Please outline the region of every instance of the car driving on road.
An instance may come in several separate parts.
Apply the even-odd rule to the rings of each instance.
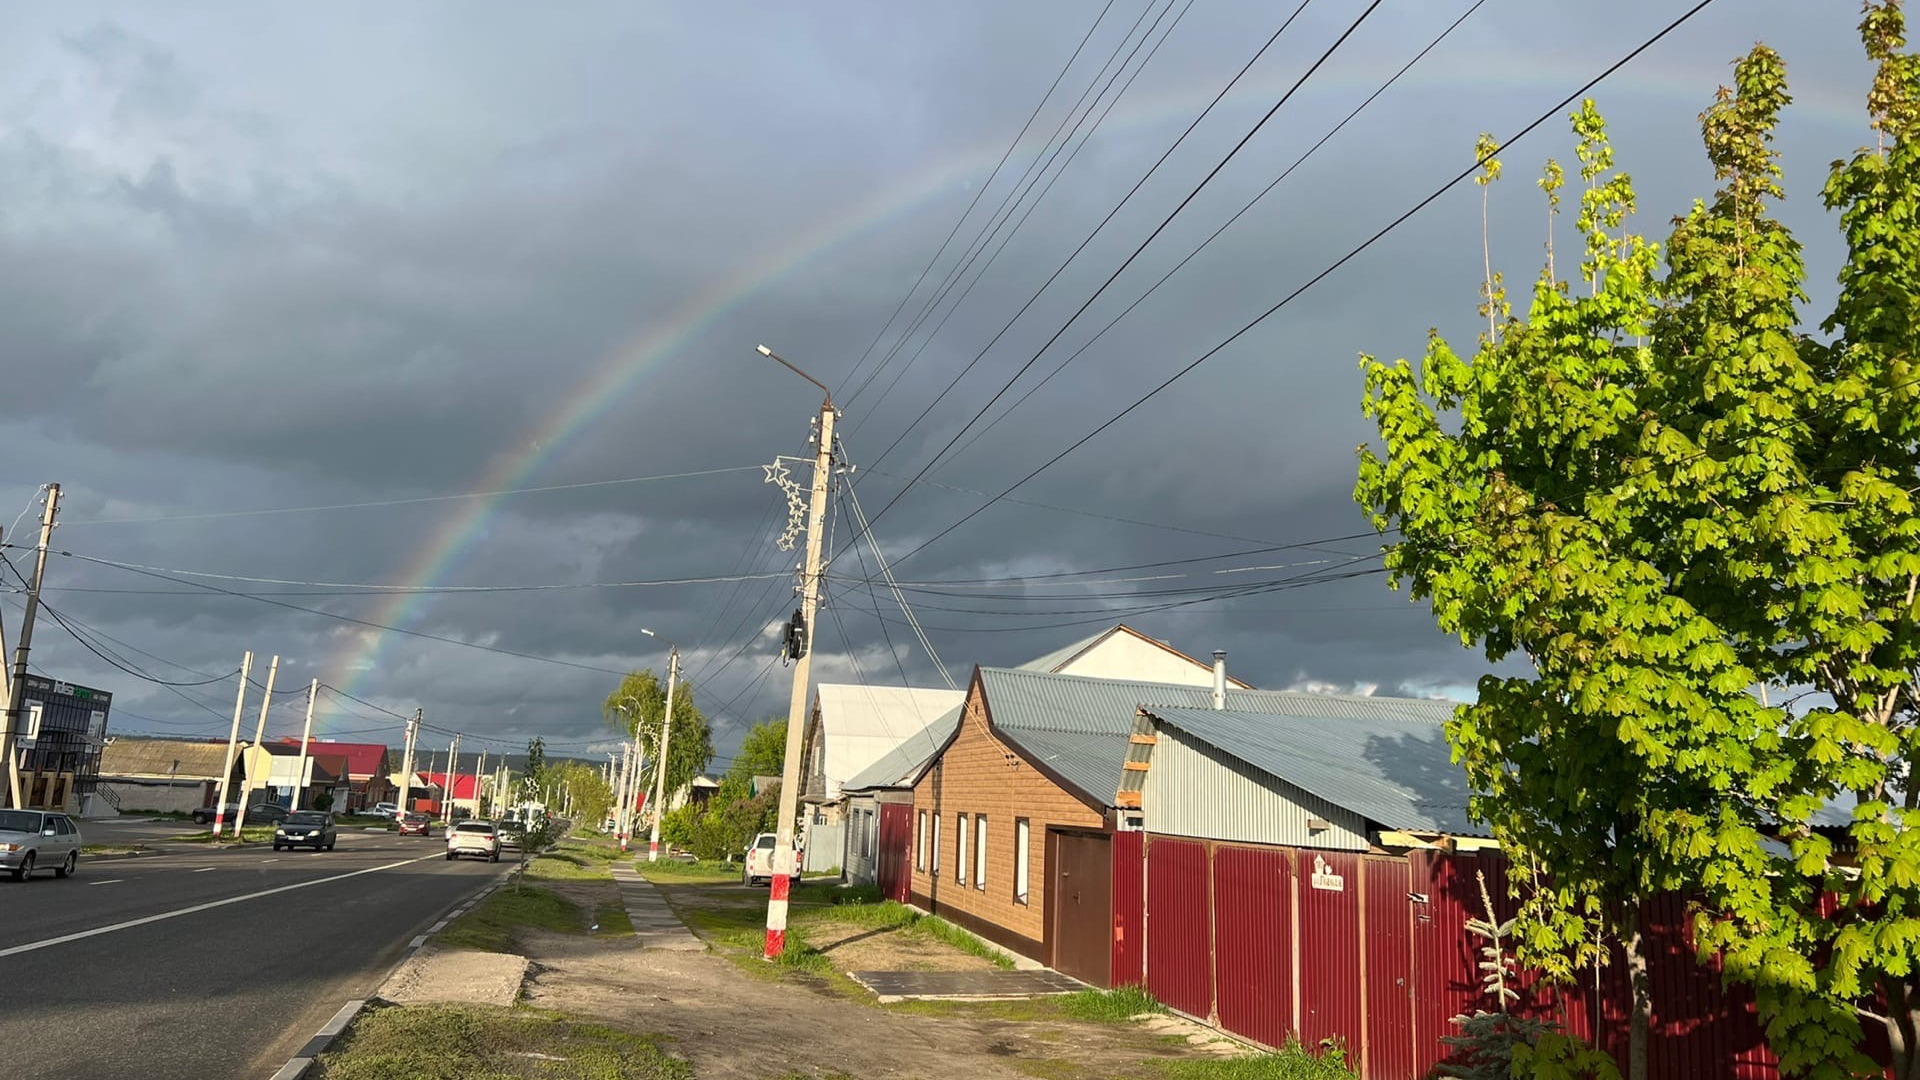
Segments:
[[[65,814],[28,810],[0,810],[0,869],[11,873],[16,881],[23,881],[37,870],[52,869],[57,877],[66,878],[75,872],[82,838],[77,827]]]
[[[335,824],[331,813],[313,811],[301,811],[287,815],[275,831],[273,848],[276,852],[284,848],[311,847],[316,851],[333,849],[337,837]]]
[[[491,862],[497,862],[500,854],[500,838],[494,824],[489,821],[479,821],[467,820],[455,824],[448,830],[446,860],[453,860],[463,855],[485,858]]]
[[[399,836],[414,835],[425,837],[430,837],[432,832],[432,818],[427,814],[418,811],[408,813],[401,817],[398,828]]]

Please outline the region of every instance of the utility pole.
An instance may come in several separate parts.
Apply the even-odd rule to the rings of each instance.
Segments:
[[[427,778],[429,787],[433,786],[436,773],[434,765],[437,755],[431,751],[429,753],[428,768],[425,774]],[[445,800],[445,791],[443,786],[440,801],[443,808]]]
[[[483,746],[478,759],[476,770],[475,798],[476,802],[475,817],[484,819],[489,817],[486,793],[482,785],[482,777],[487,776],[486,767],[487,752]]]
[[[408,722],[405,730],[401,777],[401,791],[398,804],[401,818],[412,809],[411,794],[416,741],[423,714],[421,709],[416,709],[415,717]]]
[[[772,960],[783,954],[792,875],[798,870],[794,865],[794,836],[798,807],[800,762],[808,696],[813,631],[819,593],[821,552],[832,462],[833,430],[836,414],[829,388],[762,345],[758,351],[794,371],[822,390],[825,396],[817,418],[815,465],[811,487],[804,562],[800,588],[802,598],[798,625],[792,628],[791,641],[798,654],[795,658],[776,830],[777,837],[771,868],[772,877],[766,924],[765,958]]]
[[[633,764],[634,752],[631,741],[622,744],[619,782],[615,792],[615,806],[616,828],[622,850],[626,850],[630,823],[631,801],[629,797]]]
[[[307,781],[307,768],[312,722],[317,697],[318,681],[316,677],[311,682],[299,757],[294,780],[291,809],[295,811],[302,809],[303,794]]]
[[[677,677],[677,645],[670,648],[668,689],[662,721],[656,768],[655,789],[652,808],[648,858],[650,863],[657,861],[659,853],[661,821],[665,806],[666,791],[665,786],[669,759],[668,752]]]
[[[272,659],[265,691],[263,697],[253,746],[255,759],[268,759],[262,747],[266,723],[273,693],[279,657],[275,655]],[[245,769],[243,774],[242,797],[237,806],[233,836],[237,841],[241,837],[255,778],[251,769]],[[263,760],[263,769],[267,763]]]
[[[41,594],[51,537],[54,529],[61,489],[59,483],[46,484],[46,496],[32,581],[27,594],[7,697],[4,723],[0,725],[0,755],[4,755],[8,776],[9,806],[22,807],[18,758],[16,754],[16,733],[21,730],[21,721],[24,705],[24,686],[33,631]]]
[[[240,725],[243,719],[245,696],[249,684],[252,659],[251,650],[244,653],[232,723],[219,790],[212,834],[216,840],[221,834],[226,821],[226,808],[228,804],[231,774],[234,762]]]
[[[453,803],[457,798],[459,774],[459,756],[460,736],[456,734],[453,738],[450,749],[448,778],[449,788],[448,808],[446,812],[446,821],[450,824],[454,821],[453,808]]]

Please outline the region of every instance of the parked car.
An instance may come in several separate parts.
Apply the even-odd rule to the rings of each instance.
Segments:
[[[276,830],[272,847],[276,851],[286,848],[309,846],[316,850],[333,850],[337,837],[335,822],[331,813],[315,811],[300,811],[286,816]]]
[[[762,883],[771,883],[773,876],[773,857],[778,840],[776,832],[759,833],[746,850],[743,871],[743,884],[750,886]],[[802,849],[796,836],[794,851],[794,871],[789,881],[798,881],[801,863]]]
[[[450,861],[462,855],[478,856],[493,862],[498,862],[501,845],[500,837],[493,822],[468,820],[454,824],[448,831],[446,859]]]
[[[247,812],[247,821],[256,824],[277,823],[287,816],[289,810],[274,804],[261,803],[249,806]],[[205,824],[213,822],[218,814],[218,807],[203,807],[193,811],[191,816],[194,823]],[[222,819],[229,822],[238,817],[238,804],[228,802]]]
[[[431,837],[432,821],[430,816],[424,813],[415,811],[407,813],[400,820],[398,831],[400,835],[415,835],[425,837]]]
[[[16,881],[23,881],[38,869],[52,869],[57,877],[64,878],[75,873],[82,839],[76,824],[66,814],[27,810],[0,810],[0,869],[11,873]]]
[[[368,816],[392,818],[397,817],[399,812],[398,806],[391,802],[378,802],[363,812]]]

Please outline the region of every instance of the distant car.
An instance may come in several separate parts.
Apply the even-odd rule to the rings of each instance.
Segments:
[[[493,822],[468,820],[454,824],[447,833],[447,844],[446,859],[450,861],[464,855],[481,857],[490,862],[498,862],[502,842]]]
[[[65,878],[75,873],[82,840],[77,826],[65,814],[28,810],[0,810],[0,869],[11,873],[16,881],[24,881],[37,870],[51,868],[57,877]]]
[[[276,852],[284,848],[311,847],[315,850],[333,850],[337,837],[335,822],[331,814],[317,811],[301,811],[287,815],[277,828],[274,837],[273,848]]]
[[[525,823],[512,819],[504,819],[496,824],[496,830],[503,848],[521,849],[524,845],[526,830]]]
[[[247,810],[247,821],[255,824],[276,823],[285,818],[288,813],[287,809],[274,804],[261,803],[249,806]],[[218,807],[203,807],[193,811],[191,816],[194,823],[207,824],[213,822],[218,814]],[[238,817],[238,804],[228,803],[225,807],[223,820],[229,822]]]
[[[399,809],[397,805],[391,802],[380,802],[365,811],[368,816],[393,818],[398,816]]]
[[[764,882],[771,883],[773,876],[773,858],[778,840],[776,833],[759,833],[746,850],[743,871],[743,884],[751,886]],[[789,881],[797,881],[800,876],[798,870],[801,864],[802,850],[796,837],[794,852],[794,871]]]
[[[432,821],[430,816],[421,812],[409,812],[400,820],[398,831],[400,835],[416,835],[424,837],[431,837]]]

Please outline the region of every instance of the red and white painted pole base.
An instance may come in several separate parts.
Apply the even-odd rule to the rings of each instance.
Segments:
[[[774,960],[781,956],[784,950],[791,881],[791,875],[776,868],[770,886],[770,897],[768,911],[764,959]]]
[[[659,841],[650,839],[648,854],[648,862],[657,862],[659,855]]]
[[[225,820],[224,809],[216,812],[213,823],[212,834],[216,839],[222,835],[222,831],[225,824]]]

